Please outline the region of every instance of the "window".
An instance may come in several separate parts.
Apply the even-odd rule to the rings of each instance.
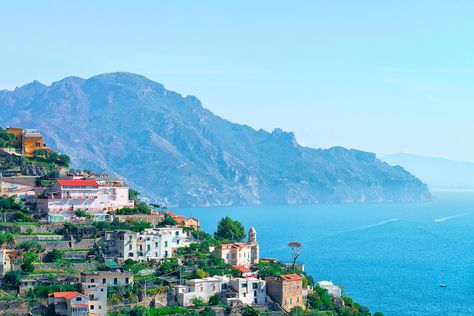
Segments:
[[[94,310],[94,305],[90,305],[90,310]]]
[[[243,297],[245,298],[246,297],[246,293],[243,293]]]
[[[243,283],[242,286],[242,288],[247,288],[247,283]]]
[[[179,231],[176,231],[175,235],[178,236],[179,236]]]
[[[168,247],[168,242],[166,240],[164,243],[164,247]]]
[[[93,283],[95,282],[95,279],[93,278],[91,278],[90,282]]]
[[[150,251],[151,247],[148,243],[147,247],[147,251]]]
[[[89,297],[90,300],[94,300],[94,295],[92,294],[90,294]]]
[[[107,282],[106,278],[103,278],[102,280],[102,284],[106,284]]]
[[[82,297],[78,296],[77,298],[76,296],[76,301],[82,301]]]
[[[118,279],[116,278],[114,278],[114,285],[117,285],[118,283]]]
[[[258,287],[258,283],[253,283],[252,287],[253,285],[253,289],[257,289]]]
[[[254,291],[254,297],[258,296],[257,295],[257,291],[255,289]]]
[[[298,296],[297,299],[297,303],[301,302],[300,301]]]
[[[36,142],[35,145],[36,147],[40,147],[41,145],[41,143],[40,142]]]
[[[101,310],[102,308],[102,306],[100,305],[98,305],[98,309]]]
[[[158,242],[155,242],[155,248],[158,248]]]
[[[292,298],[290,298],[290,305],[294,304],[292,302]]]
[[[129,244],[129,250],[132,250],[132,244]]]
[[[128,286],[129,282],[129,278],[127,276],[125,279],[125,282]]]

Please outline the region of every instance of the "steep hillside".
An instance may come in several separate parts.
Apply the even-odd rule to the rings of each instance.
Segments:
[[[337,147],[325,150],[308,148],[298,145],[293,134],[277,129],[272,132],[257,130],[222,119],[204,108],[197,98],[166,90],[163,86],[142,76],[128,73],[111,73],[96,76],[86,80],[71,76],[47,86],[35,81],[13,91],[0,91],[0,125],[21,126],[41,129],[52,146],[68,154],[77,166],[88,167],[118,174],[149,196],[165,200],[170,205],[214,205],[306,203],[413,201],[425,201],[431,199],[427,186],[400,167],[392,167],[376,158],[374,154]]]

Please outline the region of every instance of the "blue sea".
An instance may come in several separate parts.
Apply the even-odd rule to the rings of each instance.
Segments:
[[[316,280],[330,280],[344,287],[345,294],[374,311],[382,311],[386,316],[397,315],[474,315],[474,192],[434,192],[437,198],[431,203],[407,204],[309,205],[301,206],[260,206],[176,209],[180,213],[199,217],[203,230],[213,233],[219,219],[227,215],[242,222],[248,230],[251,226],[256,229],[262,257],[271,257],[290,262],[291,252],[286,243],[299,240],[303,245],[299,261],[305,264],[306,271],[312,274]],[[446,284],[442,289],[439,284]]]

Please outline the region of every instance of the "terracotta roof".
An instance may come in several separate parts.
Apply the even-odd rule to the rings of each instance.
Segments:
[[[49,294],[49,296],[51,296],[55,298],[65,298],[65,299],[69,300],[77,296],[77,295],[81,295],[80,293],[76,291],[71,291],[73,292],[54,292],[53,294]]]
[[[289,281],[291,280],[292,281],[296,281],[303,280],[303,279],[300,275],[296,274],[287,274],[289,275],[285,275],[281,276],[281,279]]]
[[[243,266],[233,266],[233,268],[241,272],[242,273],[247,273],[252,272],[251,270]]]
[[[62,186],[99,186],[96,180],[94,179],[90,180],[58,180],[57,183]]]

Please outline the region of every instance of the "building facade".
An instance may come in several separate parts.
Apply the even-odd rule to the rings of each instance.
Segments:
[[[259,245],[257,241],[257,234],[254,228],[250,228],[248,235],[248,242],[244,243],[241,242],[228,244],[223,244],[219,246],[216,250],[219,257],[223,259],[226,263],[235,266],[242,266],[247,267],[251,265],[259,262]]]
[[[0,252],[0,275],[4,276],[7,272],[11,271],[11,260],[9,255],[8,254],[6,249],[1,249]]]
[[[72,292],[56,292],[48,296],[48,304],[54,306],[55,312],[57,315],[66,316],[89,316],[89,299],[87,296],[75,291]]]
[[[207,277],[209,278],[198,279],[194,279],[190,280],[184,285],[178,285],[173,288],[175,297],[177,302],[180,306],[192,306],[195,298],[202,300],[204,302],[208,302],[210,297],[219,293],[220,293],[222,286],[222,282],[220,278],[214,277]]]
[[[107,284],[101,284],[81,282],[82,293],[89,298],[89,316],[100,316],[107,315]]]
[[[73,176],[64,179],[60,179],[52,186],[44,191],[37,199],[37,207],[39,211],[48,213],[48,222],[62,222],[77,219],[75,212],[79,210],[85,211],[98,221],[102,221],[111,218],[107,212],[126,207],[134,207],[134,203],[128,199],[129,189],[123,182],[118,180],[113,182],[102,179],[84,179]]]
[[[228,306],[240,305],[261,305],[266,304],[267,300],[266,285],[266,281],[254,277],[244,278],[234,278],[223,276],[224,277],[217,276],[216,278],[220,279],[222,284],[222,290],[221,295]]]
[[[291,309],[298,306],[304,309],[305,305],[303,295],[302,283],[303,279],[302,277],[296,274],[289,274],[278,277],[267,277],[266,280],[267,293],[270,298],[274,301],[279,304],[281,308],[287,312],[290,312]]]
[[[195,241],[189,233],[185,232],[182,228],[176,227],[163,227],[165,228],[146,229],[141,233],[123,230],[110,232],[106,232],[107,248],[107,256],[114,258],[120,261],[124,261],[130,259],[143,262],[155,260],[160,260],[172,257],[177,248],[189,246],[189,244]]]
[[[98,271],[94,272],[81,272],[80,277],[81,282],[93,285],[105,285],[109,287],[123,286],[130,285],[134,283],[133,273],[128,271],[120,272],[122,271]]]
[[[14,128],[8,127],[5,132],[15,135],[15,139],[13,145],[24,155],[32,158],[34,151],[39,150],[43,150],[47,153],[51,152],[51,149],[45,146],[43,139],[43,137],[39,131],[31,129]]]

